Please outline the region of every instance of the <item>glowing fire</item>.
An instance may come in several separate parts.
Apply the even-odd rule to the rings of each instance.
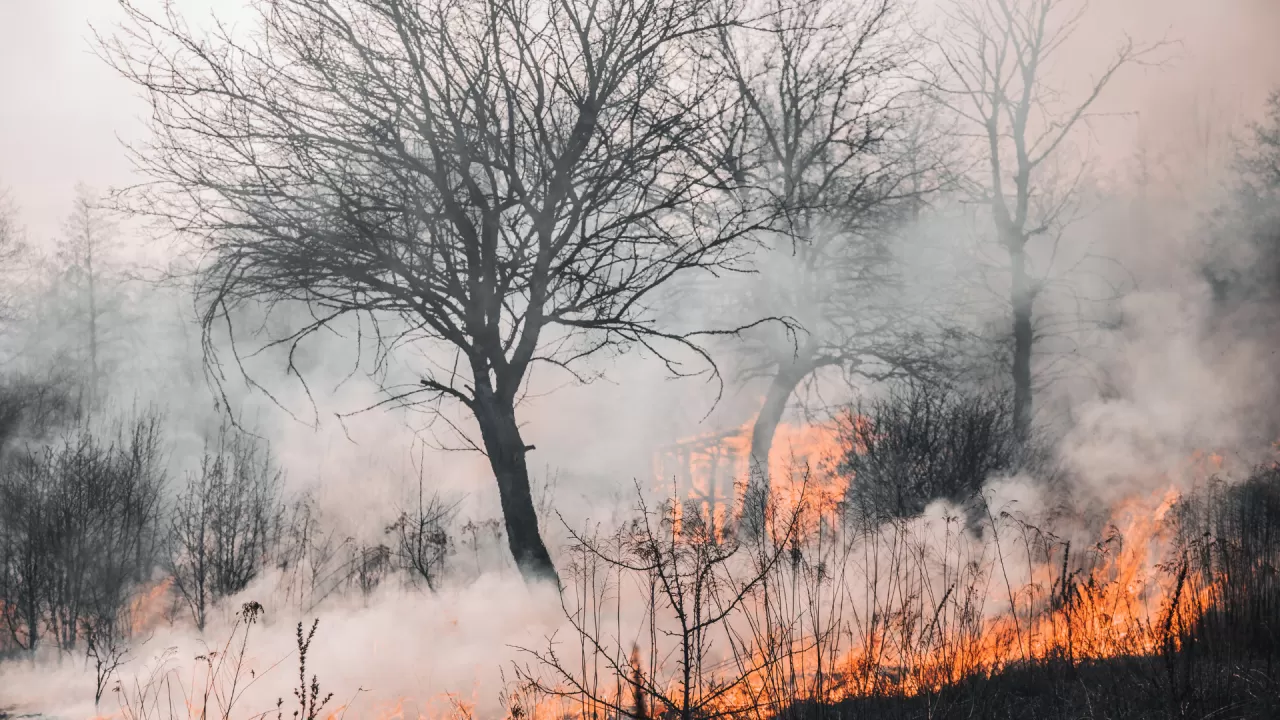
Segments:
[[[142,636],[167,621],[167,613],[171,603],[170,593],[173,583],[172,577],[166,577],[153,585],[133,598],[130,603],[128,615],[130,622],[132,635],[136,637]]]
[[[719,702],[723,709],[782,705],[801,698],[834,702],[851,696],[932,691],[977,673],[991,673],[1018,663],[1055,658],[1077,661],[1128,655],[1147,655],[1178,647],[1184,632],[1212,606],[1217,581],[1194,577],[1177,557],[1173,526],[1166,518],[1181,496],[1172,484],[1163,492],[1127,498],[1113,507],[1104,539],[1083,550],[1010,517],[989,517],[985,542],[962,553],[959,531],[938,551],[919,546],[916,584],[888,591],[899,596],[879,598],[872,590],[865,617],[825,631],[845,638],[845,644],[802,632],[781,640],[791,679],[773,677],[779,649],[757,646],[745,667],[767,668],[747,673]],[[829,528],[848,487],[847,474],[832,471],[841,451],[839,430],[832,424],[780,427],[768,462],[772,499],[783,507],[796,507],[802,494],[812,510],[800,525],[803,542],[824,526]],[[694,507],[721,529],[741,506],[742,478],[747,475],[751,424],[725,434],[693,437],[668,450],[658,465],[660,486]],[[1222,470],[1222,455],[1198,451],[1188,460],[1186,472],[1202,479]],[[891,529],[879,531],[884,548],[910,542],[905,529],[898,535]],[[939,569],[955,575],[936,586],[929,575]],[[1007,566],[1018,563],[1023,574],[1013,579]],[[809,677],[797,688],[796,667]]]
[[[752,479],[751,450],[753,422],[723,433],[709,433],[684,439],[660,453],[655,462],[655,488],[659,493],[682,501],[673,508],[678,517],[690,503],[708,521],[719,536],[734,516],[741,512],[746,484]],[[806,514],[800,521],[811,532],[821,518],[832,519],[844,497],[848,486],[845,474],[831,471],[841,452],[839,427],[835,422],[805,425],[780,424],[775,431],[768,462],[768,476],[771,500],[777,507],[795,508],[803,504]],[[754,468],[756,479],[761,476],[760,468]]]

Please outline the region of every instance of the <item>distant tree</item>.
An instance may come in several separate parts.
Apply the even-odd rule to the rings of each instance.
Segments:
[[[1079,182],[1085,167],[1066,170],[1068,139],[1089,120],[1092,108],[1120,69],[1144,61],[1158,46],[1138,46],[1131,40],[1125,40],[1082,95],[1074,100],[1051,80],[1059,62],[1068,60],[1069,45],[1088,6],[1078,0],[957,0],[946,13],[947,21],[937,45],[942,57],[937,77],[931,84],[936,98],[963,122],[965,135],[974,139],[980,159],[971,190],[973,199],[990,209],[996,244],[1006,263],[1012,330],[1011,368],[1015,432],[1024,440],[1030,437],[1033,414],[1032,358],[1038,334],[1035,320],[1036,302],[1049,283],[1062,274],[1060,250],[1065,227],[1073,219],[1080,201]]]
[[[24,269],[22,265],[28,253],[25,235],[20,223],[18,210],[7,189],[0,186],[0,278],[5,286],[0,289],[0,320],[12,320],[15,314],[16,288],[20,282],[19,273]]]
[[[117,68],[145,92],[151,106],[151,139],[134,153],[148,180],[131,197],[133,210],[167,220],[199,240],[203,321],[208,338],[247,303],[304,303],[313,317],[282,342],[290,347],[347,315],[372,320],[380,352],[420,341],[439,353],[413,387],[389,388],[396,403],[458,403],[471,413],[497,483],[510,551],[525,579],[558,577],[539,530],[530,488],[526,441],[515,410],[534,366],[542,363],[576,373],[586,358],[636,345],[653,350],[678,370],[675,346],[705,357],[695,332],[665,330],[657,324],[653,303],[671,280],[689,271],[733,268],[752,217],[718,202],[727,183],[701,160],[719,105],[703,101],[721,86],[704,57],[716,30],[734,21],[735,4],[709,0],[605,0],[602,4],[532,0],[286,0],[257,3],[256,31],[240,36],[216,21],[207,36],[186,24],[171,5],[154,17],[125,0],[128,24],[106,47]]]
[[[134,317],[117,254],[117,225],[97,195],[85,185],[77,184],[72,208],[50,253],[38,261],[34,291],[23,311],[25,327],[19,351],[32,368],[56,365],[77,376],[83,396],[81,403],[86,412],[98,411],[104,392],[103,383],[123,356],[122,342],[126,339],[126,327]]]
[[[1250,303],[1269,312],[1280,300],[1280,90],[1269,97],[1264,117],[1252,126],[1238,149],[1229,199],[1215,210],[1211,218],[1209,244],[1204,272],[1221,307],[1234,309]]]
[[[765,235],[761,275],[748,279],[747,303],[756,313],[792,316],[802,328],[796,341],[764,327],[747,338],[746,376],[767,378],[767,390],[752,430],[751,457],[760,475],[766,471],[775,431],[794,392],[817,373],[829,368],[855,376],[880,378],[926,370],[931,361],[920,315],[913,316],[896,286],[901,282],[892,247],[896,231],[937,183],[938,161],[920,129],[921,108],[912,106],[907,72],[910,61],[902,4],[897,0],[849,3],[832,0],[767,0],[756,7],[762,22],[721,32],[720,52],[739,97],[725,132],[722,163],[773,211],[776,222]]]
[[[86,186],[77,185],[71,214],[67,218],[65,235],[58,249],[59,260],[83,287],[83,316],[86,333],[85,341],[88,358],[91,405],[97,395],[100,376],[99,339],[101,314],[99,294],[103,273],[107,260],[104,256],[111,240],[113,229]]]
[[[1280,91],[1270,96],[1263,115],[1238,142],[1236,157],[1228,177],[1226,198],[1209,213],[1201,229],[1206,239],[1202,273],[1213,293],[1213,318],[1208,327],[1211,343],[1255,353],[1260,361],[1249,377],[1236,379],[1254,391],[1235,409],[1243,427],[1248,427],[1260,447],[1269,447],[1280,430],[1280,416],[1275,411],[1275,399],[1280,393],[1280,385],[1266,360],[1280,351],[1280,248]],[[1239,362],[1221,372],[1242,373]]]

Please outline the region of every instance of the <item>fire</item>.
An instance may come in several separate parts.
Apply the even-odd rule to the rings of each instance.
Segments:
[[[999,510],[988,516],[981,542],[969,539],[955,518],[934,521],[947,526],[943,543],[920,539],[929,533],[909,523],[889,524],[847,544],[865,556],[836,570],[828,557],[815,558],[818,582],[808,601],[810,608],[833,599],[840,590],[821,587],[823,576],[855,567],[871,590],[864,594],[862,613],[823,626],[814,617],[789,627],[784,634],[768,633],[737,666],[746,669],[732,690],[721,695],[722,711],[763,705],[778,708],[799,699],[833,702],[853,696],[931,692],[975,674],[993,673],[1021,663],[1057,659],[1073,662],[1152,654],[1178,648],[1184,634],[1213,604],[1216,581],[1187,572],[1169,515],[1182,496],[1172,481],[1163,492],[1131,496],[1113,507],[1102,539],[1083,549]],[[770,494],[779,507],[811,506],[799,524],[800,546],[812,549],[815,533],[839,530],[835,518],[850,482],[845,473],[835,472],[841,437],[835,424],[780,427],[769,461]],[[742,478],[748,473],[751,424],[724,434],[693,437],[668,450],[658,468],[670,491],[722,528],[741,507]],[[1221,454],[1196,451],[1184,466],[1188,475],[1203,479],[1224,470]],[[754,609],[752,627],[766,627],[769,610]],[[882,562],[900,577],[880,578]],[[759,604],[782,604],[766,596]],[[777,675],[781,665],[791,677]]]
[[[1132,495],[1112,507],[1099,537],[1066,539],[1000,508],[988,508],[984,519],[965,519],[940,511],[919,518],[855,527],[837,518],[850,481],[836,466],[848,435],[833,423],[780,427],[768,462],[771,500],[798,513],[797,534],[772,580],[752,587],[743,613],[715,644],[721,654],[700,671],[698,682],[714,688],[715,704],[704,712],[737,717],[748,707],[767,717],[800,700],[834,703],[854,697],[931,693],[968,678],[1048,659],[1073,663],[1123,656],[1152,655],[1178,648],[1188,630],[1214,605],[1216,580],[1189,572],[1171,516],[1183,496],[1172,480],[1157,492]],[[743,479],[749,472],[750,424],[728,432],[688,438],[659,457],[660,488],[674,493],[673,512],[697,512],[714,524],[717,543],[742,509]],[[476,717],[477,701],[445,693],[424,702],[405,697],[389,702],[326,707],[327,720],[366,717],[381,720],[455,720]],[[501,699],[507,718],[568,718],[613,717],[594,700],[579,699],[570,688],[559,694],[521,695],[525,688]],[[616,679],[597,678],[606,700],[620,707],[660,704],[633,689],[655,670],[644,658],[669,658],[665,651],[631,645],[615,661]],[[161,582],[134,602],[135,631],[156,619],[170,587]],[[1200,451],[1186,460],[1186,473],[1201,479],[1224,469],[1221,455]],[[592,653],[579,648],[581,667],[587,668]],[[657,613],[652,598],[645,611]]]
[[[660,453],[655,460],[655,489],[678,501],[673,509],[678,516],[691,504],[708,521],[718,538],[741,510],[746,484],[752,479],[751,444],[754,421],[725,432],[704,434],[684,439]],[[807,512],[801,520],[810,532],[821,519],[832,520],[849,487],[844,474],[831,471],[841,455],[840,430],[836,422],[803,425],[781,424],[776,429],[768,460],[768,477],[771,500],[778,508],[796,508],[803,504]],[[762,473],[756,467],[755,475],[758,479]]]
[[[136,637],[151,631],[167,620],[167,612],[170,605],[170,593],[173,583],[172,577],[166,577],[131,599],[128,616],[130,621],[132,635]]]

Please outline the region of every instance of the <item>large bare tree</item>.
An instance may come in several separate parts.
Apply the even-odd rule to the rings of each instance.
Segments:
[[[1006,262],[1013,340],[1011,366],[1015,432],[1023,441],[1029,436],[1033,415],[1032,351],[1038,336],[1035,320],[1036,301],[1061,269],[1061,245],[1066,225],[1075,217],[1080,202],[1079,183],[1086,165],[1068,152],[1072,136],[1088,123],[1096,103],[1121,68],[1144,61],[1159,45],[1141,46],[1126,38],[1080,94],[1067,90],[1064,63],[1075,48],[1070,44],[1089,6],[1084,0],[957,0],[947,12],[947,22],[938,45],[941,56],[939,75],[933,84],[937,98],[958,116],[979,151],[972,196],[990,210],[997,243]]]
[[[927,136],[910,118],[909,48],[902,5],[898,0],[846,3],[833,0],[764,0],[754,24],[720,32],[720,52],[740,99],[723,140],[723,163],[772,209],[773,225],[764,233],[763,272],[749,279],[748,307],[794,318],[802,329],[792,341],[771,327],[752,333],[746,347],[745,375],[768,382],[753,428],[751,444],[752,468],[765,482],[774,434],[794,393],[824,368],[877,377],[915,370],[928,361],[913,319],[902,312],[906,305],[892,289],[898,279],[891,246],[895,229],[934,182],[935,161],[921,141]]]
[[[150,99],[152,136],[135,154],[150,182],[134,190],[133,208],[165,219],[199,240],[203,256],[200,289],[206,335],[244,303],[306,303],[315,318],[290,336],[290,344],[348,315],[400,322],[396,330],[377,334],[382,349],[423,341],[446,358],[423,370],[418,387],[392,392],[398,402],[458,402],[473,414],[498,487],[511,553],[526,579],[557,577],[537,525],[517,404],[533,366],[543,362],[571,371],[599,351],[639,343],[674,361],[669,341],[697,352],[696,336],[658,326],[653,301],[667,282],[686,271],[730,266],[751,223],[742,208],[716,203],[726,184],[698,155],[720,104],[702,101],[717,85],[699,46],[732,19],[732,4],[703,0],[259,0],[252,30],[239,34],[217,20],[200,32],[171,9],[152,17],[125,0],[129,21],[107,47],[110,59]]]

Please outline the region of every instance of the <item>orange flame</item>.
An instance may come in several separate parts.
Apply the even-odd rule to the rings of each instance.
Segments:
[[[962,583],[953,581],[931,605],[917,598],[919,612],[913,619],[924,627],[890,629],[883,617],[877,625],[876,611],[887,617],[904,611],[890,603],[867,610],[872,616],[858,632],[847,629],[853,646],[836,654],[813,636],[785,640],[789,668],[801,667],[826,677],[810,678],[809,692],[797,692],[794,679],[781,684],[766,671],[750,672],[733,691],[722,694],[723,710],[757,706],[780,686],[788,686],[788,697],[775,696],[775,707],[800,699],[834,702],[846,697],[887,692],[909,694],[932,691],[976,673],[992,673],[1018,663],[1055,658],[1073,661],[1153,654],[1180,645],[1182,633],[1212,607],[1215,586],[1188,576],[1186,563],[1167,565],[1176,544],[1167,516],[1181,496],[1174,486],[1152,496],[1133,496],[1116,505],[1110,516],[1108,536],[1084,552],[1072,552],[1071,545],[1010,518],[989,518],[994,536],[982,550],[987,576],[971,578],[971,587],[1002,588],[988,597],[954,597]],[[840,437],[834,424],[780,427],[768,462],[772,499],[783,507],[797,507],[802,493],[815,510],[800,525],[801,536],[811,536],[824,520],[832,520],[848,488],[848,474],[831,471],[841,452]],[[725,434],[693,437],[668,450],[657,465],[662,481],[675,483],[670,489],[722,528],[729,508],[741,509],[741,482],[729,483],[725,477],[747,475],[751,424]],[[1223,456],[1212,452],[1196,452],[1188,461],[1188,471],[1201,479],[1223,470]],[[1004,566],[1019,545],[1025,545],[1026,577],[1013,581]],[[755,648],[749,666],[772,667],[775,648]],[[1043,551],[1032,554],[1028,538],[1039,533]],[[913,590],[900,592],[924,593],[928,582],[923,579]],[[957,557],[951,571],[962,572],[963,558]],[[1020,538],[999,537],[999,532],[1023,534]],[[796,467],[806,467],[812,471],[796,474]],[[737,491],[727,499],[724,488]]]
[[[678,523],[685,506],[693,506],[720,537],[732,518],[741,512],[746,484],[752,478],[751,445],[754,421],[724,433],[709,433],[685,439],[659,453],[655,461],[655,489],[676,501],[672,508]],[[780,424],[776,429],[768,460],[768,476],[771,501],[777,507],[792,509],[804,505],[807,511],[801,521],[807,531],[812,531],[821,520],[832,520],[849,487],[845,474],[828,471],[839,461],[841,449],[839,428],[835,422],[805,425]],[[762,473],[756,467],[755,475],[758,479]]]
[[[139,636],[152,630],[167,620],[167,615],[173,581],[173,577],[166,577],[134,597],[130,602],[129,615],[132,636]]]

